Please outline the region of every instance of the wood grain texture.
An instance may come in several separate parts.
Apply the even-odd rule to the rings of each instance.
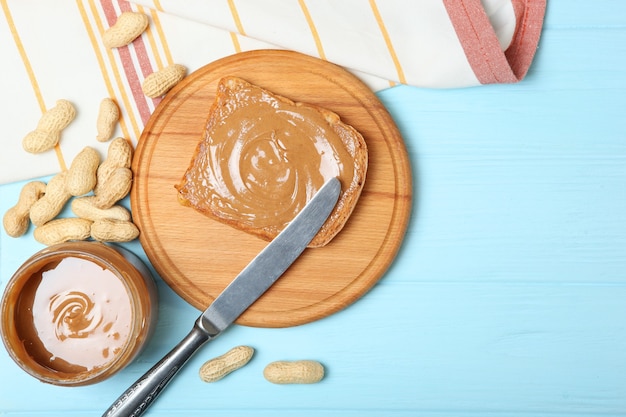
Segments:
[[[264,327],[283,327],[301,324],[322,318],[351,304],[375,284],[391,263],[402,241],[410,213],[411,199],[411,171],[403,141],[392,119],[374,94],[357,79],[342,68],[295,52],[263,50],[239,54],[214,62],[191,74],[164,98],[148,122],[134,156],[135,178],[131,198],[134,219],[141,231],[140,239],[149,258],[164,280],[179,294],[197,308],[204,309],[267,243],[255,237],[206,217],[192,209],[179,204],[174,186],[180,182],[202,137],[209,109],[214,100],[217,83],[223,76],[234,75],[295,101],[318,105],[337,113],[343,120],[361,132],[368,146],[369,164],[365,185],[356,208],[342,231],[325,247],[307,250],[272,287],[236,321],[240,324]]]

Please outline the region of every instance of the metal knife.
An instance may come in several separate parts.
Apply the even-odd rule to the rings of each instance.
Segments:
[[[326,220],[336,204],[341,190],[340,182],[336,177],[326,182],[311,200],[273,241],[265,247],[238,275],[200,316],[196,321],[190,333],[162,359],[125,391],[103,415],[107,417],[139,416],[145,411],[194,353],[207,342],[215,338],[231,324],[275,282],[299,256],[317,233]]]

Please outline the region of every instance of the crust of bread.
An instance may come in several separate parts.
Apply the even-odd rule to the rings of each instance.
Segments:
[[[250,89],[268,95],[289,107],[291,111],[297,112],[302,108],[313,109],[321,115],[332,131],[336,133],[350,156],[354,168],[349,181],[339,176],[342,188],[338,203],[325,223],[308,246],[312,248],[325,246],[341,231],[355,208],[364,185],[368,164],[368,154],[365,140],[357,130],[342,121],[338,115],[330,110],[309,104],[296,102],[250,83],[238,77],[228,76],[220,80],[215,100],[208,114],[204,136],[196,148],[187,170],[177,186],[179,203],[192,208],[208,217],[229,225],[237,229],[270,241],[283,229],[286,224],[260,227],[252,226],[243,219],[223,212],[215,202],[216,198],[209,187],[204,186],[200,178],[205,167],[210,141],[221,140],[212,136],[212,126],[229,122],[229,106],[237,106],[237,100],[246,100],[241,91]]]

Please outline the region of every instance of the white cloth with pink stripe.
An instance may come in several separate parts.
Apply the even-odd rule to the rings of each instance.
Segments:
[[[370,83],[374,90],[389,87],[389,81],[424,87],[444,88],[473,86],[483,84],[517,82],[525,76],[537,47],[547,0],[344,0],[340,1],[256,0],[188,0],[183,2],[175,0],[160,0],[158,8],[170,15],[181,17],[180,30],[184,30],[183,25],[192,22],[245,37],[248,42],[258,40],[263,41],[262,47],[273,46],[297,51],[322,58],[350,69]],[[210,38],[211,45],[218,49],[226,37]],[[180,38],[194,47],[203,40],[192,37]],[[147,7],[154,7],[155,2],[148,0],[132,0]],[[224,43],[226,54],[232,48],[231,39]]]
[[[241,51],[272,48],[290,49],[331,61],[350,70],[375,91],[401,83],[428,88],[459,88],[494,83],[510,83],[522,80],[528,71],[538,44],[546,5],[546,0],[263,0],[60,0],[53,2],[45,0],[4,0],[0,20],[0,49],[2,53],[4,77],[0,77],[0,107],[3,113],[3,150],[0,154],[0,184],[53,174],[66,167],[84,146],[94,146],[104,157],[108,144],[95,141],[95,123],[100,99],[113,97],[120,106],[123,118],[114,135],[127,137],[136,145],[144,125],[159,101],[144,97],[140,84],[150,73],[171,63],[182,64],[192,71],[215,60]],[[28,154],[22,149],[21,138],[36,126],[43,110],[51,108],[61,98],[69,100],[77,107],[77,117],[63,133],[60,145],[56,150],[37,155]],[[141,11],[150,17],[150,28],[130,46],[112,50],[103,47],[101,35],[126,10]]]

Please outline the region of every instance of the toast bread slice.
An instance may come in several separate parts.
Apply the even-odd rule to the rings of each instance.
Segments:
[[[272,240],[303,207],[328,178],[336,175],[341,182],[342,190],[336,207],[308,247],[326,246],[344,226],[356,205],[364,185],[368,163],[368,154],[365,140],[357,130],[342,121],[336,113],[315,105],[299,103],[233,76],[227,76],[219,80],[215,99],[209,111],[203,137],[197,146],[189,165],[177,186],[179,202],[209,217],[266,240]]]

